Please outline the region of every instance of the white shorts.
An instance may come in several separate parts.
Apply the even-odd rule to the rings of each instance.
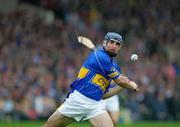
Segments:
[[[105,108],[107,111],[114,112],[119,112],[120,111],[119,100],[118,95],[115,95],[109,98],[104,100]]]
[[[75,91],[68,96],[70,97],[66,99],[66,101],[56,110],[58,111],[64,115],[68,117],[73,118],[77,121],[81,121],[90,119],[96,116],[105,112],[106,112],[104,105],[103,100],[99,101],[96,101],[87,97],[83,95],[77,91]]]

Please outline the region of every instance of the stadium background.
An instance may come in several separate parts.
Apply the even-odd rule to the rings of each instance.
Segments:
[[[118,95],[121,102],[121,116],[119,120],[120,123],[128,123],[142,121],[180,121],[180,55],[179,51],[180,45],[180,15],[178,7],[180,0],[174,0],[171,1],[167,0],[105,0],[101,1],[93,0],[35,0],[0,0],[0,121],[46,120],[48,117],[63,100],[67,92],[69,84],[76,76],[82,62],[87,55],[89,50],[77,43],[74,31],[76,29],[80,35],[86,36],[92,39],[96,45],[101,44],[104,34],[108,31],[115,31],[122,34],[126,43],[117,59],[120,66],[122,66],[124,72],[132,79],[136,81],[140,85],[141,91],[137,93],[126,90]],[[131,53],[137,53],[139,56],[139,61],[135,62],[129,62],[129,57]]]

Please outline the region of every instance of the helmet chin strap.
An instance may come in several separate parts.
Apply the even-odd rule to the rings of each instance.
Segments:
[[[117,55],[118,54],[108,51],[105,50],[110,57],[116,57]]]

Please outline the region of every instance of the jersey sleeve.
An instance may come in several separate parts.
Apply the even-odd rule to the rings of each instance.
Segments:
[[[114,79],[118,78],[121,73],[117,67],[118,66],[114,65],[109,56],[108,56],[104,54],[100,55],[102,54],[99,54],[98,59],[99,59],[99,63],[101,67],[105,73],[109,78]]]
[[[116,63],[114,63],[114,64],[116,68],[119,72],[121,75],[123,73],[121,67]]]

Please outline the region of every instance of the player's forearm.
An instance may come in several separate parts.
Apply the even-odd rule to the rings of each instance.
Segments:
[[[124,88],[135,90],[138,90],[138,87],[136,83],[132,81],[130,81],[127,77],[123,76],[118,77],[120,78],[113,80],[117,83],[116,84]]]
[[[103,99],[106,99],[111,97],[117,94],[123,90],[125,88],[119,87],[121,86],[117,86],[113,88],[110,88],[108,92],[107,93],[103,95]]]

